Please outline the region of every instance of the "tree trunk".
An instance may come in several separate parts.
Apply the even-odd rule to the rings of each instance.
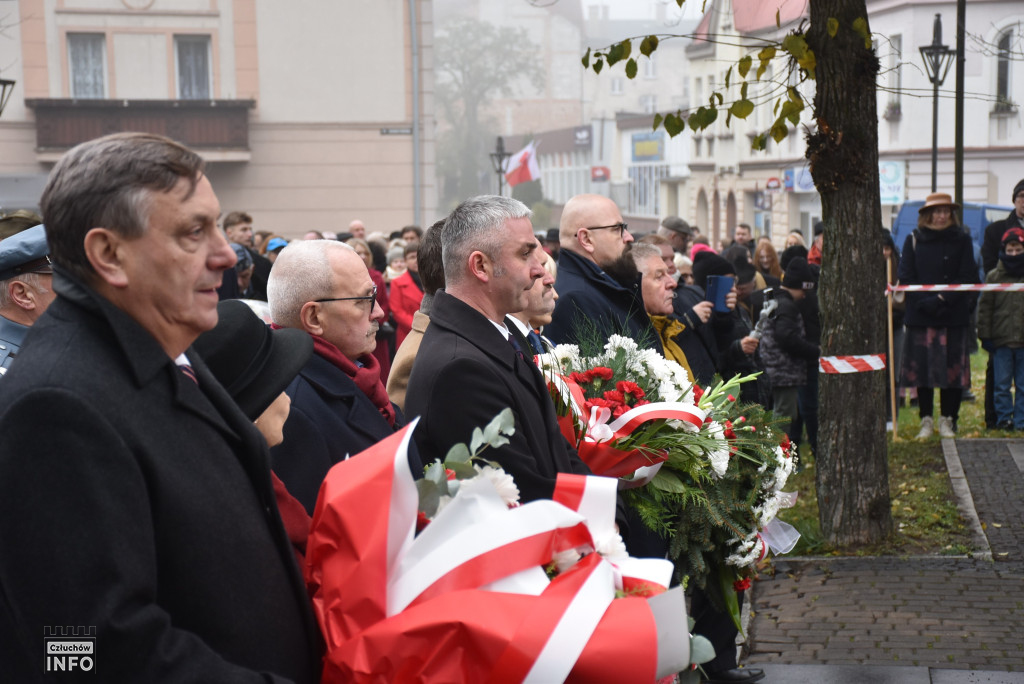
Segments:
[[[822,355],[882,354],[887,352],[884,301],[885,279],[881,237],[876,98],[878,60],[862,34],[853,29],[859,17],[868,31],[865,0],[811,0],[807,39],[817,58],[815,106],[816,130],[808,136],[807,156],[811,163],[811,173],[821,197],[825,228],[820,293]],[[892,526],[888,481],[885,421],[885,371],[820,375],[820,436],[815,468],[821,530],[828,542],[845,547],[880,541],[890,534]],[[829,20],[838,20],[838,32],[829,37]]]

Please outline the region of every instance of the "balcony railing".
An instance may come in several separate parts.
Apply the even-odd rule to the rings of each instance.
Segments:
[[[119,100],[27,99],[25,104],[35,112],[37,136],[37,155],[40,161],[54,160],[71,147],[85,141],[111,133],[129,131],[148,132],[164,135],[195,149],[208,159],[223,161],[247,161],[249,157],[249,136],[248,111],[255,106],[255,100]]]

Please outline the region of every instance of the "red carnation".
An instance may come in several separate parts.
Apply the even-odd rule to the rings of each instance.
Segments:
[[[624,404],[626,400],[624,395],[621,391],[615,390],[607,390],[602,395],[605,400],[619,404]]]
[[[737,400],[736,399],[733,394],[729,394],[727,397],[727,400],[731,402],[735,402]]]
[[[587,374],[573,371],[569,376],[569,380],[578,384],[586,384],[590,382],[590,378]]]
[[[725,420],[724,425],[725,429],[723,435],[728,439],[736,439],[736,435],[732,428],[733,428],[733,423],[729,420]]]
[[[599,378],[606,381],[613,379],[613,373],[612,369],[605,367],[595,367],[586,372],[592,378]]]
[[[634,382],[626,380],[622,380],[616,384],[616,388],[623,393],[631,395],[638,399],[645,396],[644,390]]]
[[[750,588],[751,584],[751,580],[748,576],[744,578],[733,583],[734,590],[737,592],[744,591]]]
[[[430,520],[423,511],[418,511],[416,523],[416,531],[421,532],[431,522]]]
[[[452,481],[456,479],[456,474],[454,470],[445,468],[446,479],[449,481]]]
[[[783,441],[779,443],[784,452],[788,452],[791,447],[791,443],[788,437],[788,435],[784,435]]]
[[[692,388],[693,390],[694,398],[695,402],[699,402],[702,397],[704,392],[698,384],[694,383]]]

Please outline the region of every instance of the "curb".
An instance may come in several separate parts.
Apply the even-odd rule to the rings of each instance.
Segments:
[[[959,511],[967,523],[972,539],[972,543],[978,551],[973,554],[975,558],[992,561],[993,557],[987,537],[984,532],[977,514],[970,488],[963,470],[955,439],[945,437],[942,441],[942,448],[953,491]]]

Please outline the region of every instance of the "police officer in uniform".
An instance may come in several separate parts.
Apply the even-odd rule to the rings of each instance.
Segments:
[[[43,313],[55,297],[52,285],[52,270],[49,260],[45,229],[43,225],[37,225],[0,241],[0,377],[4,375],[14,359],[29,328]]]

